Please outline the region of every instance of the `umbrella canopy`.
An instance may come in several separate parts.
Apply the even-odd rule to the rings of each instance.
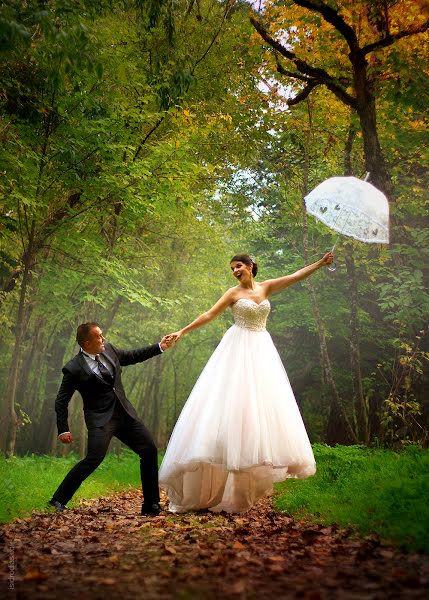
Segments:
[[[332,177],[321,183],[305,197],[307,211],[335,231],[366,243],[389,243],[389,205],[386,196],[371,184],[367,182],[354,177]]]

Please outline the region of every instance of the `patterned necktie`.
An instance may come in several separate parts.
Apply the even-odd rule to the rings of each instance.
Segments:
[[[97,361],[99,370],[102,377],[102,378],[110,383],[114,380],[110,372],[105,365],[101,362],[99,353],[95,356],[95,360]]]

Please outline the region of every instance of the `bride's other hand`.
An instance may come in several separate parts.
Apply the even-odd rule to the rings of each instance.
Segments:
[[[334,259],[334,255],[333,252],[329,251],[320,259],[320,262],[321,266],[331,265]]]

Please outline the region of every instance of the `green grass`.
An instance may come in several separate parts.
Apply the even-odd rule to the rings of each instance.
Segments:
[[[403,548],[429,552],[429,451],[410,446],[400,452],[356,446],[349,447],[339,446],[334,448],[323,445],[314,445],[318,474],[306,480],[290,480],[276,485],[275,507],[294,516],[325,524],[335,524],[352,527],[364,534],[375,532],[383,539]]]
[[[66,474],[79,459],[75,454],[64,458],[45,456],[30,455],[23,457],[14,457],[7,459],[0,455],[0,522],[6,522],[16,517],[24,517],[30,515],[33,510],[46,509],[48,501]],[[68,506],[77,506],[82,498],[92,498],[102,496],[131,487],[140,487],[140,476],[139,459],[133,452],[126,450],[119,455],[109,454],[98,468],[81,486]]]
[[[326,524],[334,523],[347,527],[351,526],[363,534],[375,532],[383,539],[403,548],[429,552],[429,451],[411,447],[399,452],[354,446],[350,447],[339,446],[334,448],[316,444],[314,448],[318,470],[316,476],[305,480],[289,480],[276,486],[277,495],[274,502],[276,508],[298,518]],[[43,510],[65,474],[78,460],[76,456],[61,458],[32,455],[7,459],[0,455],[0,522],[5,522],[17,517],[29,516],[33,510]],[[80,500],[102,496],[131,487],[140,487],[139,459],[133,452],[126,450],[119,456],[110,453],[97,470],[84,482],[69,505],[77,506]]]

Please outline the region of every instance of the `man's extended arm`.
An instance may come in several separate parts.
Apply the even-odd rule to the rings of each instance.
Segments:
[[[142,362],[147,360],[161,353],[172,346],[175,340],[168,335],[162,338],[161,342],[145,347],[134,350],[127,351],[118,349],[112,346],[113,351],[116,353],[121,366],[125,366]]]

